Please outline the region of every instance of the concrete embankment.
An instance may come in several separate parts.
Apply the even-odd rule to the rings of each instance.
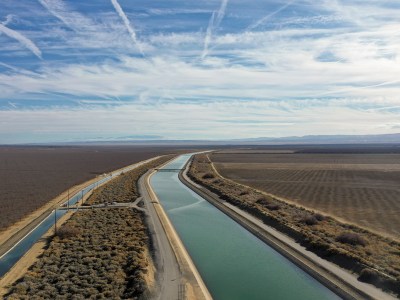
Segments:
[[[266,225],[261,221],[236,207],[227,203],[215,194],[203,187],[195,183],[187,176],[187,172],[190,161],[179,175],[179,178],[184,184],[223,212],[256,236],[261,240],[276,250],[288,259],[308,273],[335,293],[344,299],[394,299],[394,298],[370,285],[357,281],[356,277],[311,253],[289,238],[278,232],[274,229]]]
[[[161,234],[160,230],[164,230],[169,245],[172,249],[179,271],[179,278],[173,278],[181,282],[177,285],[179,289],[178,293],[178,297],[181,297],[183,293],[184,295],[181,299],[192,299],[207,300],[212,298],[198,271],[180,239],[167,215],[161,205],[156,195],[152,189],[150,183],[151,176],[156,173],[156,170],[146,175],[144,182],[145,182],[145,187],[148,193],[150,202],[146,205],[151,205],[155,212],[161,224],[162,228],[155,227],[156,235]],[[160,299],[169,299],[168,296],[171,292],[174,293],[174,291],[169,292],[164,288],[166,295],[160,294]],[[160,270],[165,273],[169,263],[175,263],[174,261],[167,262],[163,261],[163,270]],[[160,249],[165,248],[166,245],[158,245]],[[151,214],[150,206],[149,208],[149,214]],[[169,282],[163,283],[169,285]]]

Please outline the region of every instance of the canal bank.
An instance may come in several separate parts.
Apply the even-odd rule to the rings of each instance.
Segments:
[[[151,179],[151,185],[167,215],[197,268],[213,298],[218,299],[250,299],[339,299],[339,297],[298,267],[263,242],[240,225],[183,184],[179,179],[177,170],[182,169],[192,155],[182,155],[177,159],[165,166],[163,171],[153,175]]]
[[[158,171],[152,171],[139,181],[139,186],[143,186],[141,194],[145,200],[147,198],[146,204],[148,216],[152,220],[150,228],[156,232],[156,237],[153,236],[153,242],[156,243],[155,248],[158,264],[157,268],[159,273],[158,279],[160,288],[158,299],[168,299],[173,298],[195,300],[211,300],[212,298],[197,269],[170,221],[159,201],[150,184],[151,177]],[[165,234],[164,241],[161,236]],[[177,268],[177,271],[171,270]],[[142,192],[146,189],[146,193]],[[168,255],[170,251],[173,253]]]

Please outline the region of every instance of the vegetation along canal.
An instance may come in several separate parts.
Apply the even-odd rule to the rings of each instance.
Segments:
[[[19,260],[53,225],[54,227],[54,220],[59,219],[68,211],[64,210],[58,210],[55,215],[54,209],[44,220],[24,237],[8,251],[4,254],[0,256],[0,277],[4,276]],[[79,191],[67,201],[63,204],[66,206],[68,201],[68,205],[74,205],[80,201],[83,197],[99,185],[108,181],[115,176],[119,175],[123,172],[127,172],[135,167],[135,165],[125,168],[120,171],[113,172],[111,176],[104,177],[100,179]]]
[[[339,299],[336,295],[302,270],[271,248],[180,182],[177,172],[157,172],[151,179],[151,185],[195,264],[214,299],[298,299]],[[189,159],[191,155],[182,155],[164,167],[166,169],[181,169]]]

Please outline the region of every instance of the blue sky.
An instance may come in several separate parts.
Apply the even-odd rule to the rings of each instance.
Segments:
[[[267,0],[206,0],[164,1],[93,0],[89,1],[55,0],[1,0],[0,6],[0,143],[51,142],[127,138],[202,139],[269,137],[316,134],[372,134],[400,132],[400,5],[399,1],[343,0],[297,0],[293,1]]]

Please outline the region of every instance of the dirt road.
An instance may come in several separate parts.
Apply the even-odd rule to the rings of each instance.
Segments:
[[[159,273],[157,280],[159,284],[159,294],[154,298],[159,299],[192,299],[211,300],[212,298],[201,277],[191,259],[164,210],[159,202],[157,197],[150,186],[149,179],[154,172],[150,171],[139,179],[139,188],[148,212],[150,230],[153,234],[154,245],[156,257],[156,267],[158,267]]]
[[[155,262],[156,266],[159,271],[156,279],[159,289],[156,293],[157,295],[155,299],[179,299],[178,292],[179,291],[182,277],[174,252],[169,242],[163,227],[158,217],[155,207],[157,205],[161,205],[152,200],[147,182],[149,173],[147,173],[140,178],[138,183],[139,191],[147,209],[150,231],[153,234],[154,246],[156,254],[155,256],[156,260]]]

